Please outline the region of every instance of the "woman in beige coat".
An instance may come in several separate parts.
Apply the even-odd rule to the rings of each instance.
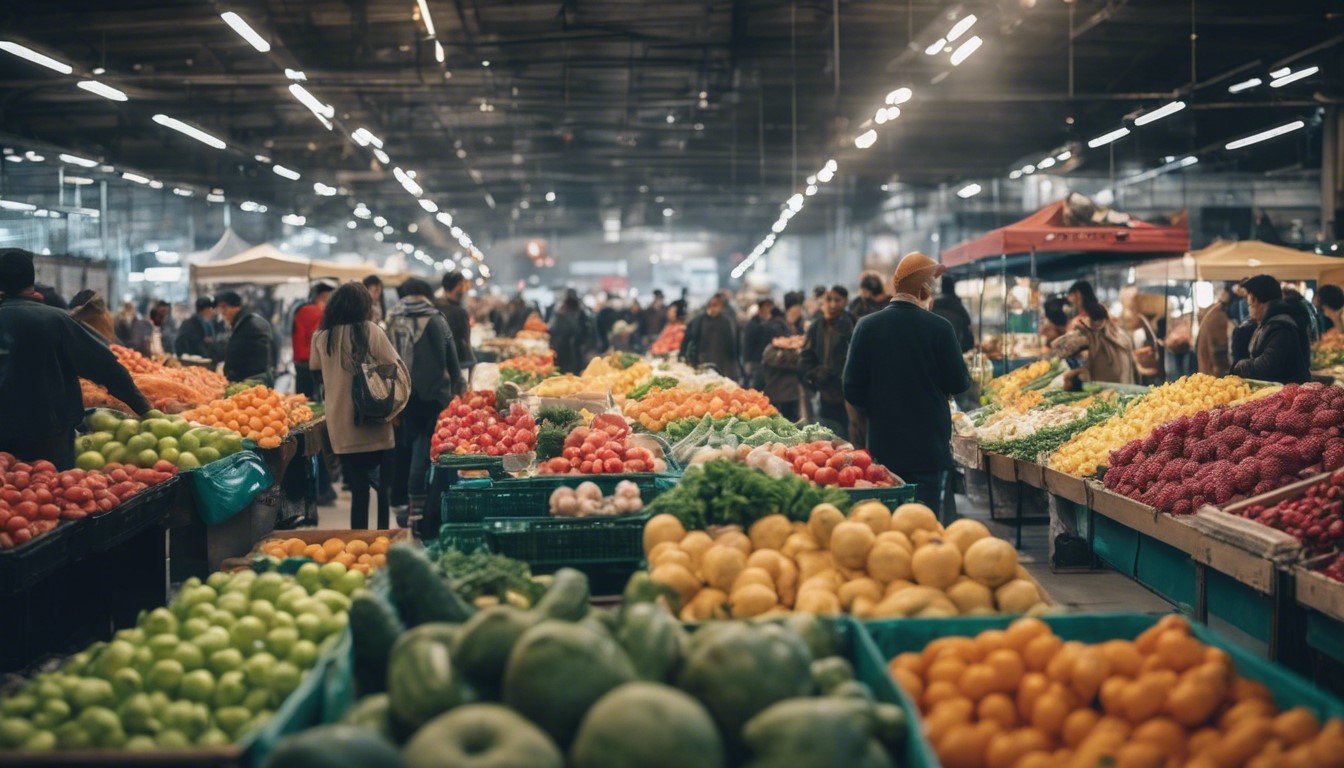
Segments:
[[[351,490],[351,528],[368,529],[368,512],[373,476],[377,471],[377,528],[389,528],[394,435],[392,423],[376,424],[360,423],[356,418],[352,394],[353,381],[360,364],[367,358],[381,364],[399,362],[399,356],[381,328],[372,321],[372,296],[360,283],[348,283],[339,287],[327,302],[319,329],[312,339],[310,365],[316,384],[324,389],[325,418],[332,450],[341,460],[344,477]]]

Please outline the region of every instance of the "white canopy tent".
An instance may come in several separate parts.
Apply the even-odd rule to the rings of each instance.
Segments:
[[[207,249],[191,253],[186,256],[186,261],[190,264],[204,264],[229,259],[254,247],[241,237],[229,227],[214,245]]]
[[[395,281],[400,275],[386,271],[369,264],[345,264],[305,258],[284,253],[269,244],[263,244],[229,258],[209,263],[191,264],[191,282],[196,285],[211,285],[245,283],[256,285],[275,285],[305,282],[325,278],[341,282],[361,279],[371,274]]]
[[[1269,274],[1281,280],[1312,280],[1322,284],[1344,285],[1344,259],[1323,256],[1308,252],[1257,241],[1220,241],[1200,250],[1190,252],[1179,258],[1146,262],[1135,267],[1135,275],[1138,282],[1187,281],[1204,280],[1209,281],[1238,280],[1258,274]]]

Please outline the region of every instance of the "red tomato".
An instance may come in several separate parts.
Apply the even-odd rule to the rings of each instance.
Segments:
[[[28,528],[29,522],[24,516],[14,515],[5,523],[6,530],[12,534],[19,530]]]
[[[872,465],[872,459],[869,453],[865,450],[857,450],[851,454],[851,463],[862,470],[865,470]]]
[[[35,501],[24,501],[14,507],[14,516],[31,519],[37,517],[39,506]]]
[[[824,464],[828,467],[833,468],[838,470],[844,467],[849,463],[848,458],[844,453],[838,453],[831,456]]]
[[[649,467],[647,463],[640,459],[632,459],[625,461],[625,471],[632,473],[639,473],[648,471]]]
[[[604,471],[609,474],[619,474],[624,472],[625,468],[623,462],[619,459],[614,457],[604,461]]]
[[[566,459],[572,459],[581,457],[582,453],[581,449],[577,447],[566,447],[563,449],[562,456]]]
[[[616,452],[609,447],[604,447],[597,452],[595,458],[605,462],[616,458]]]
[[[890,483],[890,474],[886,468],[877,464],[872,464],[864,471],[864,479],[875,484],[887,482]]]
[[[836,485],[839,481],[839,471],[832,467],[822,467],[817,469],[813,478],[816,483],[820,485]]]
[[[583,460],[579,466],[579,471],[584,474],[590,474],[593,472],[594,462],[591,460]]]
[[[863,471],[856,466],[848,466],[839,470],[838,483],[841,487],[849,488],[854,486],[859,480],[863,479]]]
[[[28,542],[33,538],[33,534],[31,530],[27,528],[23,528],[12,532],[14,542],[16,546]]]
[[[19,490],[26,489],[31,480],[30,472],[24,471],[15,471],[11,473],[9,483]]]
[[[809,453],[809,460],[819,467],[825,465],[829,457],[826,451],[814,450]]]
[[[817,464],[809,460],[810,461],[805,462],[800,469],[800,474],[801,474],[809,479],[814,479],[819,469]]]
[[[38,511],[38,517],[42,520],[57,520],[60,516],[60,508],[54,504],[48,503],[41,506]]]

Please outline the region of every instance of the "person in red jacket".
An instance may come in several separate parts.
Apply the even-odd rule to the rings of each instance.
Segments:
[[[312,338],[316,332],[323,316],[326,303],[334,289],[329,283],[319,283],[314,286],[312,300],[296,310],[293,320],[292,336],[293,356],[295,367],[295,389],[297,393],[306,395],[310,400],[317,400],[314,381],[309,365]]]

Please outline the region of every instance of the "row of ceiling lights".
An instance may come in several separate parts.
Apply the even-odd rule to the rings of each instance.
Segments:
[[[806,199],[818,192],[818,184],[828,183],[838,171],[838,163],[833,159],[829,159],[818,173],[808,177],[802,191],[794,194],[781,209],[780,216],[771,228],[771,232],[730,273],[734,279],[740,278],[771,249],[792,218],[804,207]],[[984,40],[975,34],[957,45],[952,45],[962,39],[979,20],[974,14],[968,14],[956,20],[946,33],[924,49],[925,54],[932,57],[947,55],[952,68],[959,66],[982,47]],[[877,109],[872,118],[861,126],[867,128],[853,139],[854,146],[862,151],[876,145],[879,129],[897,120],[901,114],[901,106],[914,98],[913,90],[907,87],[900,87],[888,93],[882,106]],[[942,80],[940,75],[934,82]]]

